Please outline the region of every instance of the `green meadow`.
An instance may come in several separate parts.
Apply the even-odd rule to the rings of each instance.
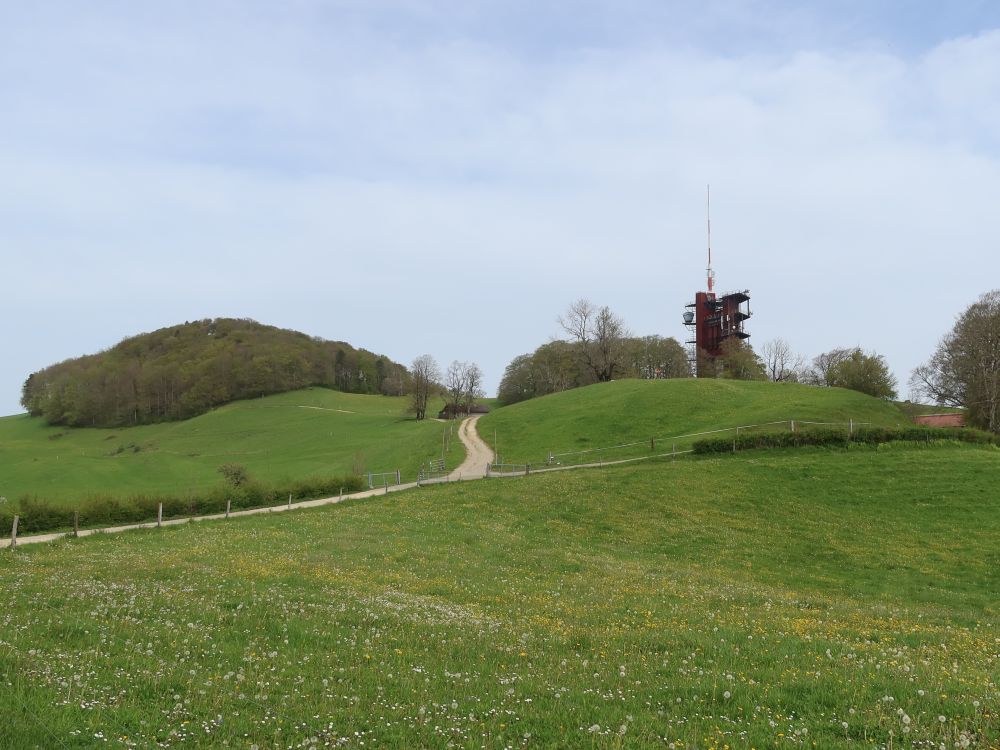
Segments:
[[[407,399],[351,394],[320,388],[313,388],[247,401],[235,402],[189,420],[119,429],[68,428],[47,426],[42,419],[23,415],[0,418],[0,494],[10,503],[27,494],[69,505],[89,495],[182,494],[216,487],[224,482],[217,468],[226,463],[244,464],[252,479],[267,483],[280,483],[313,476],[344,476],[358,471],[386,472],[399,470],[412,480],[423,463],[441,457],[443,444],[448,446],[447,463],[456,467],[465,457],[461,443],[451,435],[452,425],[432,420],[417,422],[405,414]]]
[[[878,427],[911,424],[911,419],[899,405],[849,390],[763,382],[690,378],[661,380],[627,380],[604,383],[557,393],[504,407],[485,416],[478,422],[481,437],[495,447],[504,462],[543,464],[551,451],[564,464],[595,462],[649,453],[650,438],[658,439],[653,447],[660,452],[672,450],[675,441],[679,450],[690,447],[693,437],[674,441],[668,438],[717,429],[784,421],[762,429],[790,429],[790,420],[798,421],[797,429],[809,429],[808,421],[869,423]],[[620,450],[612,447],[629,443],[640,443]]]
[[[324,508],[31,546],[0,555],[0,748],[314,748],[318,747],[603,748],[997,748],[1000,741],[1000,452],[991,447],[891,444],[875,448],[771,451],[442,485]]]

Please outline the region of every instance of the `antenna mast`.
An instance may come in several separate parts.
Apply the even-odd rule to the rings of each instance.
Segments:
[[[714,271],[712,270],[711,251],[711,231],[710,208],[710,184],[707,187],[707,233],[708,255],[707,278],[708,292],[712,293],[714,284]]]

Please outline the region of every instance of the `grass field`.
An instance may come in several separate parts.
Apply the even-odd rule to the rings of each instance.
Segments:
[[[316,510],[65,542],[0,555],[0,696],[2,748],[178,747],[205,748],[420,747],[882,748],[1000,748],[1000,498],[1000,453],[993,448],[889,446],[876,450],[803,449],[454,484]]]
[[[356,467],[375,472],[400,470],[412,480],[422,463],[441,455],[443,433],[452,427],[432,420],[419,422],[405,416],[406,399],[349,394],[316,387],[250,401],[236,402],[190,420],[122,429],[63,428],[46,426],[42,420],[24,415],[0,418],[0,495],[13,502],[25,494],[70,504],[92,494],[123,495],[134,493],[175,494],[209,488],[223,483],[217,467],[232,462],[246,465],[252,478],[266,482],[280,482],[305,477],[349,474]],[[449,439],[448,464],[457,466],[464,458],[464,449],[457,439]]]
[[[897,405],[848,390],[762,382],[699,379],[673,379],[669,380],[623,380],[575,389],[500,408],[479,420],[480,436],[494,447],[505,462],[543,464],[549,452],[560,455],[560,463],[581,463],[599,460],[594,450],[636,441],[645,444],[620,450],[602,450],[600,456],[606,460],[628,456],[646,450],[651,437],[659,438],[658,449],[671,451],[670,437],[708,430],[785,420],[784,429],[789,429],[788,420],[808,421],[869,422],[882,427],[912,422]],[[678,441],[678,450],[689,447],[692,440]]]

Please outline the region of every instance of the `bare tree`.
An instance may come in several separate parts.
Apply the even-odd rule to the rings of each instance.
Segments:
[[[475,401],[485,396],[485,392],[482,387],[483,373],[476,363],[472,363],[467,366],[466,371],[465,390],[464,397],[466,414],[470,413]]]
[[[995,432],[1000,432],[1000,290],[994,290],[983,295],[960,316],[952,330],[942,340],[929,361],[914,370],[910,382],[914,394],[929,398],[942,405],[963,406],[968,409],[970,424]]]
[[[431,355],[425,354],[418,357],[413,361],[411,373],[411,392],[410,411],[414,413],[418,421],[425,418],[428,401],[431,394],[439,387],[440,373],[437,363]]]
[[[794,353],[789,343],[781,338],[775,338],[765,343],[761,349],[761,355],[768,379],[774,382],[798,382],[804,366],[804,361],[802,357]]]
[[[452,417],[456,416],[465,398],[467,387],[469,364],[455,360],[448,366],[444,384],[448,401],[446,408]]]
[[[602,382],[612,380],[617,372],[622,369],[625,355],[624,340],[629,334],[622,320],[606,306],[597,309],[590,301],[581,298],[569,306],[565,315],[558,318],[559,324],[572,338],[576,345],[581,360],[597,381]]]

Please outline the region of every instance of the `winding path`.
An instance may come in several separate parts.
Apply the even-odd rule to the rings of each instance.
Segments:
[[[483,479],[487,474],[488,466],[493,460],[493,453],[488,446],[479,436],[475,426],[481,414],[463,419],[459,429],[459,438],[467,450],[466,458],[460,466],[444,478],[422,484]],[[236,517],[287,511],[292,509],[317,507],[341,502],[345,500],[365,498],[414,488],[420,486],[416,481],[397,485],[330,497],[296,502],[274,506],[233,511],[228,516]],[[78,532],[81,537],[104,533],[118,533],[131,530],[157,528],[157,522],[140,523],[93,529],[82,529]],[[60,532],[17,537],[17,546],[48,542],[72,535],[72,532]],[[226,513],[220,513],[187,518],[164,520],[161,526],[172,526],[201,521],[226,519]],[[10,547],[10,538],[0,540],[0,549]]]
[[[448,476],[451,481],[461,480],[465,478],[480,478],[485,477],[490,464],[494,459],[494,454],[487,444],[481,439],[475,426],[482,415],[469,416],[462,422],[459,429],[459,437],[467,452],[466,458],[460,466]]]

